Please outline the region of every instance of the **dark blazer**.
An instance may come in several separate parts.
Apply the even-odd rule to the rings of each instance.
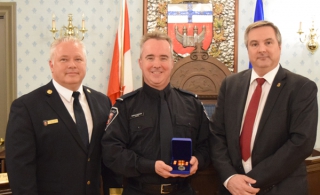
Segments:
[[[77,131],[76,126],[71,116],[64,105],[59,95],[51,82],[37,89],[28,94],[16,99],[12,104],[6,134],[6,154],[7,170],[10,184],[13,194],[44,194],[49,195],[53,194],[66,195],[99,195],[101,165],[101,139],[105,129],[111,105],[109,98],[103,94],[87,87],[83,87],[91,112],[93,123],[93,128],[91,141],[89,149],[85,147]],[[57,120],[51,124],[50,120]],[[45,121],[49,121],[46,125]]]
[[[288,71],[280,66],[271,87],[261,118],[254,143],[254,147],[252,151],[252,170],[246,175],[258,181],[253,187],[261,188],[259,194],[280,195],[307,195],[307,173],[304,161],[311,153],[315,143],[316,137],[318,115],[317,94],[317,87],[315,83],[306,78]],[[241,157],[241,153],[239,145],[239,138],[243,114],[247,96],[251,74],[251,69],[227,77],[223,82],[218,97],[218,102],[210,129],[212,133],[210,140],[213,163],[223,182],[233,174],[244,174]],[[226,188],[222,187],[222,194],[230,194]]]

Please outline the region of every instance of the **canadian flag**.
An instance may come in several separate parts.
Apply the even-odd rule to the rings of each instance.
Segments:
[[[132,71],[132,67],[130,47],[130,38],[129,21],[127,5],[126,0],[122,0],[122,4],[120,12],[120,17],[118,29],[116,36],[115,42],[112,62],[111,67],[109,81],[107,94],[112,102],[113,105],[118,97],[119,98],[122,95],[132,91],[133,89]]]

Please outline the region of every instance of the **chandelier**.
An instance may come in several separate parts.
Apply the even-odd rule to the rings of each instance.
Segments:
[[[82,16],[82,25],[80,29],[76,26],[73,25],[72,22],[73,21],[72,14],[69,14],[68,17],[68,25],[61,28],[60,33],[60,37],[74,36],[75,37],[81,40],[85,39],[84,38],[84,36],[87,30],[85,27],[85,22],[84,13]],[[50,31],[51,31],[54,39],[56,39],[56,33],[60,31],[56,27],[55,15],[53,13],[52,18],[52,27]]]

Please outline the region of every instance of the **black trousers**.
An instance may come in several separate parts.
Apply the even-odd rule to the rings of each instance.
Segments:
[[[130,185],[126,185],[123,190],[123,191],[122,195],[161,195],[161,193],[152,193],[152,194],[144,192],[142,189],[137,189],[134,187]],[[194,191],[190,185],[189,185],[185,187],[187,188],[182,189],[178,191],[176,191],[172,193],[166,194],[169,195],[196,195],[195,191]]]

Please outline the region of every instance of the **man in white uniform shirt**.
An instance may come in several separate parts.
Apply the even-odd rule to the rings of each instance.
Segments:
[[[44,194],[49,195],[53,194],[66,195],[100,195],[101,157],[101,146],[100,142],[106,125],[111,106],[111,102],[107,96],[90,88],[83,86],[82,81],[86,73],[86,49],[81,41],[72,37],[65,37],[54,41],[51,47],[49,64],[52,74],[52,81],[45,85],[15,100],[12,104],[6,134],[6,156],[8,177],[13,194],[37,195]]]

